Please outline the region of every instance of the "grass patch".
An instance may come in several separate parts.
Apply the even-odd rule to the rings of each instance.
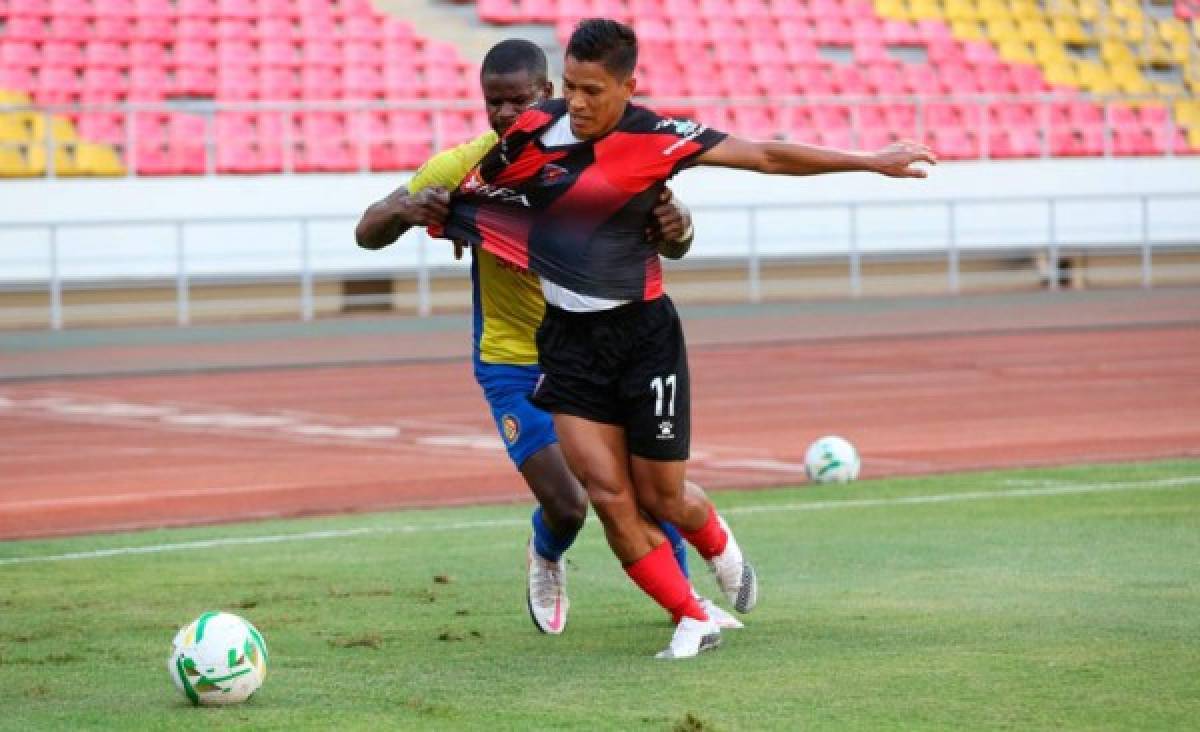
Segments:
[[[258,729],[702,730],[889,729],[1180,729],[1200,718],[1200,461],[1173,462],[868,481],[849,486],[719,494],[717,498],[762,577],[762,605],[717,650],[692,661],[665,663],[651,658],[670,639],[670,623],[628,581],[592,523],[570,553],[571,619],[560,637],[538,635],[526,615],[523,577],[528,508],[514,506],[380,514],[0,544],[0,727],[23,729],[238,727]],[[163,665],[177,628],[210,608],[242,613],[265,634],[272,664],[263,691],[244,706],[195,710],[174,690]],[[162,545],[175,549],[56,561],[12,562],[16,559]],[[711,597],[717,592],[702,563],[692,557],[696,585]],[[225,545],[212,541],[286,535],[307,538]]]

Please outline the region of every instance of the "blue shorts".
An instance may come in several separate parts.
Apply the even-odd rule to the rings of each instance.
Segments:
[[[492,413],[493,419],[510,458],[519,469],[528,458],[544,448],[558,441],[550,414],[534,406],[529,399],[541,375],[540,369],[534,365],[528,366],[484,363],[477,360],[475,364],[475,376],[483,391]]]

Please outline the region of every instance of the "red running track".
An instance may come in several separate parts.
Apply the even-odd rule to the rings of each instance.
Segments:
[[[502,451],[467,362],[444,363],[276,370],[0,384],[0,538],[12,539],[259,518],[529,499]],[[692,350],[695,455],[688,475],[710,488],[750,488],[802,483],[802,450],[820,434],[839,433],[855,441],[864,457],[864,477],[1024,466],[1200,456],[1200,329],[1189,324],[993,334],[870,338],[804,343],[719,346]]]

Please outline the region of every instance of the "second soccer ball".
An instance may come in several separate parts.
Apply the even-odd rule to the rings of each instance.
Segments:
[[[855,480],[859,475],[861,464],[858,452],[852,444],[842,437],[830,435],[819,438],[808,447],[805,457],[805,469],[810,481],[820,484],[844,484]]]

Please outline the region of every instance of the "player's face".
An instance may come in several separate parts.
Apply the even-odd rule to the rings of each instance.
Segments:
[[[502,136],[522,112],[532,105],[543,100],[552,94],[552,87],[548,81],[536,81],[530,72],[523,70],[501,74],[486,73],[481,76],[481,85],[489,125]]]
[[[593,139],[604,135],[616,127],[636,87],[636,83],[633,77],[622,79],[615,76],[598,61],[580,61],[568,55],[565,60],[563,76],[564,92],[573,134],[580,139]]]

